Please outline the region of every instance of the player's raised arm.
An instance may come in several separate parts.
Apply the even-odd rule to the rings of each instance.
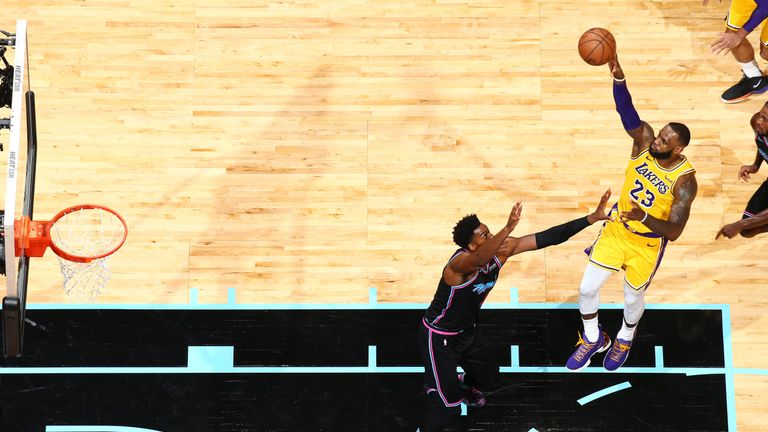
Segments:
[[[739,220],[723,226],[716,235],[716,240],[722,236],[730,239],[740,234],[744,237],[751,238],[758,234],[768,231],[768,210],[764,210],[751,217]]]
[[[594,212],[586,216],[555,226],[543,231],[533,234],[526,235],[518,238],[511,237],[505,240],[497,255],[503,264],[509,256],[532,250],[542,249],[551,246],[561,244],[590,225],[596,222],[609,219],[606,210],[606,206],[611,194],[610,188],[602,196]]]
[[[444,273],[444,277],[449,283],[453,283],[452,281],[460,280],[462,276],[473,272],[488,263],[498,251],[502,244],[507,239],[518,223],[521,215],[522,205],[519,201],[514,206],[509,215],[507,223],[500,231],[492,235],[485,224],[480,224],[473,234],[473,238],[466,249],[469,253],[463,253],[459,255],[446,266]]]
[[[616,56],[608,63],[613,79],[613,94],[616,106],[616,110],[621,118],[622,124],[627,132],[633,140],[633,145],[632,156],[634,157],[649,147],[654,137],[654,133],[650,125],[640,119],[636,109],[633,105],[631,96],[628,90],[624,73]]]

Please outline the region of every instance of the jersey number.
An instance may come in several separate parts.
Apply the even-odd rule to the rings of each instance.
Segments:
[[[655,197],[654,193],[650,190],[645,188],[643,184],[640,180],[636,179],[634,182],[635,186],[629,193],[632,198],[642,206],[648,208],[652,207]],[[645,198],[641,200],[640,196],[637,194],[644,189]]]

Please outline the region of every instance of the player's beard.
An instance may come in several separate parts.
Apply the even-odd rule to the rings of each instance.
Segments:
[[[665,160],[670,158],[672,154],[672,150],[665,152],[657,152],[655,151],[651,148],[649,148],[649,154],[653,157],[658,160]]]

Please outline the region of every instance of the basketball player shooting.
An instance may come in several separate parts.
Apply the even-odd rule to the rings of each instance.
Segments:
[[[698,191],[694,168],[682,153],[690,141],[690,131],[684,124],[672,122],[664,126],[656,137],[650,125],[641,120],[632,102],[623,71],[616,56],[607,63],[613,79],[613,93],[617,110],[624,128],[632,139],[631,157],[625,172],[625,179],[618,202],[611,211],[611,219],[605,223],[593,245],[586,250],[589,260],[579,288],[579,309],[582,316],[584,329],[577,342],[577,348],[567,361],[566,368],[576,371],[588,366],[593,355],[611,348],[603,360],[604,369],[616,371],[627,360],[638,323],[645,309],[644,295],[661,262],[667,243],[679,238],[689,218],[691,205]],[[603,284],[620,269],[624,269],[624,312],[622,326],[612,345],[609,336],[598,323],[599,291]]]

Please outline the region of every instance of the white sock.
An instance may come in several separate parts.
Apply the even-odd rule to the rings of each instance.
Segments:
[[[745,75],[749,78],[762,76],[763,74],[755,60],[745,63],[739,63]]]
[[[617,335],[617,338],[627,341],[632,341],[635,333],[636,325],[631,328],[627,326],[626,320],[622,319],[622,326],[620,330]]]
[[[584,327],[584,335],[588,342],[593,343],[597,341],[599,337],[599,333],[598,318],[597,317],[590,319],[582,319]]]

